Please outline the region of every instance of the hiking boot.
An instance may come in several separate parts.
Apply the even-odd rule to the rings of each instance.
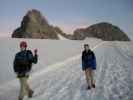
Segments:
[[[30,98],[34,97],[33,96],[34,91],[32,90],[30,90],[28,96]]]
[[[92,84],[92,87],[95,88],[95,84]]]
[[[18,100],[23,100],[23,99],[19,97]]]
[[[87,90],[90,90],[92,88],[89,86],[88,85]]]

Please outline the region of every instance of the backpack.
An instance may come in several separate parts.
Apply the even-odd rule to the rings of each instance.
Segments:
[[[20,73],[25,73],[30,70],[30,66],[31,64],[28,58],[29,53],[26,49],[26,51],[22,51],[16,54],[14,62],[14,71]]]

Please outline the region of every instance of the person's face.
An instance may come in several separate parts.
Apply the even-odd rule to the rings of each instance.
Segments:
[[[21,46],[20,49],[22,51],[26,50],[27,49],[23,46]]]
[[[89,46],[86,46],[84,47],[87,52],[90,48],[89,47]]]

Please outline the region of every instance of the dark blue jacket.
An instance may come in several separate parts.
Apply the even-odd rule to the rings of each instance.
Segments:
[[[82,70],[87,70],[85,69],[90,68],[94,70],[96,69],[96,58],[94,53],[92,53],[94,52],[90,50],[86,51],[84,50],[82,53]]]
[[[14,67],[14,73],[15,71],[18,75],[19,76],[20,75],[25,76],[25,74],[31,70],[32,64],[33,63],[35,63],[36,65],[38,58],[38,56],[36,55],[33,56],[32,52],[29,50],[24,50],[26,51],[21,51],[16,54],[15,57],[13,65]]]

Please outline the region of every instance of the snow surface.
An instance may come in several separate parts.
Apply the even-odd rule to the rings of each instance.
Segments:
[[[59,34],[58,35],[59,39],[62,40],[68,40],[68,39]]]
[[[29,49],[38,48],[39,54],[39,60],[38,64],[33,66],[33,70],[31,72],[31,76],[29,82],[34,90],[35,91],[34,98],[29,99],[25,96],[25,100],[133,100],[133,42],[108,42],[97,39],[90,38],[84,41],[57,40],[52,40],[30,39],[18,39],[2,38],[0,41],[1,45],[0,54],[0,65],[1,63],[0,70],[0,100],[17,100],[19,92],[19,83],[13,71],[12,63],[14,58],[14,54],[19,51],[19,42],[22,40],[26,40],[29,45]],[[88,43],[94,51],[96,55],[97,61],[97,69],[95,73],[96,88],[89,91],[85,90],[87,85],[85,79],[84,74],[81,69],[81,53],[83,49],[83,43]]]

